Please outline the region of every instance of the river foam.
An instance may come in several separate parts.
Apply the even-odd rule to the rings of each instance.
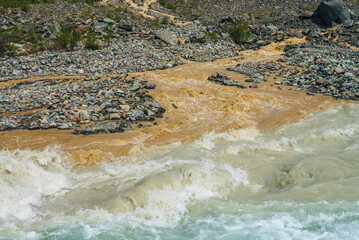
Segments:
[[[0,150],[0,237],[27,239],[103,239],[164,238],[230,239],[239,237],[277,239],[299,238],[324,239],[334,239],[355,234],[358,229],[354,227],[359,221],[358,205],[359,197],[359,149],[358,144],[359,122],[359,105],[348,104],[339,108],[314,114],[310,119],[282,127],[277,130],[263,134],[254,129],[232,130],[225,133],[206,133],[201,139],[185,144],[145,147],[139,146],[131,150],[128,161],[121,160],[102,163],[92,167],[72,167],[70,157],[57,148],[47,148],[42,151],[18,150]]]

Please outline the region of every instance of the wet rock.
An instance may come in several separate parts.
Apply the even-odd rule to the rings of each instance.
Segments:
[[[231,80],[228,76],[220,74],[221,73],[214,73],[213,75],[208,78],[208,80],[225,86],[236,86],[238,87],[240,85],[238,81]]]
[[[154,83],[148,83],[145,85],[145,89],[155,89],[156,88],[156,84]]]
[[[132,113],[132,117],[133,117],[137,120],[141,120],[145,118],[145,115],[143,111],[141,110],[137,111],[136,111]]]
[[[161,108],[161,105],[157,102],[152,102],[154,103],[150,103],[149,106],[150,107],[157,108]]]
[[[77,129],[72,133],[75,134],[80,134],[87,135],[103,133],[121,133],[125,131],[128,127],[128,123],[122,122],[104,122],[106,123],[102,123],[94,124],[90,126],[81,129]]]

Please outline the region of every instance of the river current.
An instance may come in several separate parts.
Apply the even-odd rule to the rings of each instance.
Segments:
[[[253,128],[216,133],[210,132],[203,135],[201,139],[184,144],[174,143],[170,145],[146,147],[140,145],[132,149],[126,160],[120,158],[91,167],[72,167],[69,158],[60,147],[50,146],[42,151],[4,149],[0,151],[0,239],[359,239],[359,105],[347,104],[340,107],[312,114],[309,119],[300,121],[263,134]]]

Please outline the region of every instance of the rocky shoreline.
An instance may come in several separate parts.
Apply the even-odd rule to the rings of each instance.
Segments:
[[[190,61],[205,62],[237,56],[243,50],[251,50],[292,37],[306,38],[307,43],[295,45],[286,45],[282,59],[274,62],[245,62],[226,69],[246,77],[243,83],[233,79],[222,73],[214,73],[207,80],[226,86],[256,89],[271,76],[277,79],[272,87],[280,90],[282,85],[291,86],[290,90],[300,91],[305,89],[309,95],[319,93],[339,99],[359,100],[359,51],[354,49],[359,43],[359,15],[356,9],[350,11],[343,7],[339,24],[335,17],[330,28],[322,26],[326,17],[320,16],[320,6],[313,13],[297,11],[295,20],[285,19],[282,15],[267,21],[245,14],[233,18],[219,19],[216,23],[206,24],[198,20],[186,23],[159,24],[153,21],[125,11],[112,13],[112,17],[117,21],[104,17],[104,9],[87,7],[93,10],[93,18],[87,21],[78,17],[77,21],[72,21],[76,29],[83,28],[93,29],[103,45],[101,49],[89,50],[80,44],[70,50],[47,50],[31,54],[19,54],[15,56],[8,52],[0,60],[0,83],[7,87],[0,88],[0,131],[16,129],[26,129],[30,130],[54,128],[62,130],[73,129],[74,134],[87,134],[122,132],[136,125],[139,129],[144,126],[141,122],[148,121],[156,124],[156,119],[161,117],[166,110],[149,94],[157,85],[140,79],[128,79],[126,74],[174,67]],[[20,10],[0,16],[0,29],[9,31],[14,28],[16,21],[22,26],[28,25],[30,21],[22,21]],[[54,24],[46,24],[47,20],[41,18],[37,27],[42,34],[50,39],[58,27]],[[56,79],[20,80],[35,76],[77,76]],[[26,16],[34,19],[42,15],[35,4],[33,8]],[[73,13],[76,9],[70,4],[54,5],[65,13],[69,7]],[[245,32],[250,30],[247,35],[240,35],[240,42],[233,37],[233,30]],[[104,45],[109,27],[114,29],[113,36],[108,43]],[[63,15],[54,15],[53,21],[60,18],[67,21]]]

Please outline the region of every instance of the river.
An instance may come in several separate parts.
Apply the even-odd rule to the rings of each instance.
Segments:
[[[0,239],[205,239],[359,239],[359,105],[346,104],[311,114],[309,118],[263,133],[252,127],[236,130],[228,130],[221,133],[207,132],[199,139],[185,143],[176,142],[166,145],[146,147],[142,145],[132,148],[125,162],[122,157],[91,166],[72,167],[71,156],[55,145],[42,150],[0,150]]]

